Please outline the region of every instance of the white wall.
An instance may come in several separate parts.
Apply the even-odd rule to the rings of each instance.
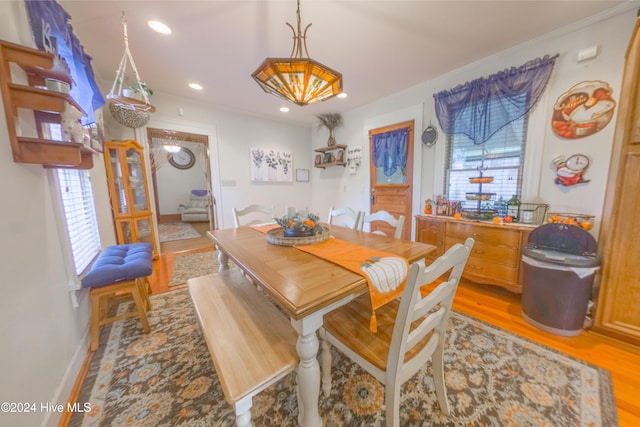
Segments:
[[[619,99],[625,51],[635,22],[637,5],[625,4],[613,14],[585,21],[522,45],[517,48],[484,59],[365,106],[343,115],[345,125],[334,131],[337,143],[364,147],[364,160],[356,175],[351,175],[340,167],[325,171],[315,169],[312,179],[314,183],[313,207],[323,209],[331,205],[347,205],[369,212],[369,151],[367,133],[371,123],[380,117],[390,116],[388,125],[409,119],[411,108],[422,104],[424,111],[422,123],[423,129],[430,123],[439,128],[435,114],[433,94],[481,77],[485,77],[507,68],[520,66],[531,59],[549,54],[560,54],[544,96],[529,119],[527,150],[540,152],[540,159],[526,164],[524,187],[526,191],[524,202],[538,200],[549,204],[552,211],[591,214],[597,216],[592,234],[597,237],[601,218],[604,193],[608,175],[610,154],[616,117],[601,131],[585,138],[573,140],[561,139],[554,134],[551,128],[553,105],[557,98],[575,84],[587,80],[603,80],[613,88],[613,99]],[[421,213],[425,199],[442,193],[445,136],[441,131],[437,143],[431,148],[423,147],[419,139],[422,131],[416,123],[416,141],[422,156],[415,159],[422,164],[421,180],[415,182],[420,188],[420,198],[414,201],[414,214]],[[591,158],[591,164],[583,177],[591,182],[571,187],[562,187],[554,184],[555,170],[551,166],[551,160],[561,154],[566,156],[581,152]],[[594,45],[599,46],[599,55],[594,59],[579,63],[576,59],[578,51]],[[313,148],[326,146],[326,134],[313,132]]]

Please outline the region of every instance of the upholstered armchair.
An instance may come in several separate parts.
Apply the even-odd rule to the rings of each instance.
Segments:
[[[209,221],[209,217],[211,209],[211,205],[210,196],[208,190],[191,190],[189,203],[180,205],[181,217],[182,222],[192,222]]]

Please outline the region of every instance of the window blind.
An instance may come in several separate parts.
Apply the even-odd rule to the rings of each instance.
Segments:
[[[57,173],[65,220],[76,272],[79,276],[88,266],[91,262],[100,252],[101,245],[89,170],[58,169]]]
[[[449,201],[461,201],[463,210],[495,210],[501,215],[506,215],[506,202],[514,195],[520,195],[521,191],[528,119],[528,113],[520,118],[510,123],[497,132],[483,144],[476,144],[466,135],[462,133],[454,133],[447,136],[447,149],[444,193]],[[469,182],[469,178],[480,176],[480,170],[483,177],[493,177],[493,181],[489,183],[479,184]],[[467,194],[486,193],[490,194],[488,200],[467,200]],[[504,103],[488,103],[489,108],[504,108]],[[462,116],[455,119],[459,123],[465,120],[473,120],[473,118]],[[513,104],[510,108],[523,108],[518,104]]]

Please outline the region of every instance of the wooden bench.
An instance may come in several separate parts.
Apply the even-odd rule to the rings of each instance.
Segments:
[[[252,397],[276,382],[294,370],[299,360],[296,350],[297,334],[285,316],[243,276],[240,270],[229,270],[188,280],[188,287],[202,334],[206,342],[223,390],[227,402],[234,406],[237,427],[251,426],[251,415]]]

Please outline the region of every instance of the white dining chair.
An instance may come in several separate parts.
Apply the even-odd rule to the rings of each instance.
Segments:
[[[243,226],[268,222],[274,222],[275,214],[275,210],[274,206],[268,206],[264,205],[252,204],[243,209],[233,208],[233,216],[235,229],[243,225]],[[244,223],[241,221],[241,217],[247,216],[249,215],[251,219],[247,219]]]
[[[349,207],[345,207],[336,209],[334,207],[330,207],[328,218],[328,223],[334,225],[343,225],[347,227],[351,228],[355,230],[359,229],[360,223],[361,218],[363,213],[362,211],[355,211]],[[336,221],[335,219],[341,217]]]
[[[393,236],[398,239],[402,238],[403,230],[405,219],[405,215],[400,215],[396,218],[386,210],[380,210],[368,215],[363,215],[360,224],[360,229],[364,231],[370,231],[368,230],[364,230],[367,223],[370,227],[372,222],[377,221],[386,223],[390,227],[394,229]],[[378,234],[386,235],[387,234],[380,230],[377,230],[372,232]]]
[[[449,410],[444,375],[443,350],[447,325],[453,300],[461,276],[474,243],[474,239],[468,238],[464,245],[458,242],[426,268],[423,260],[412,264],[402,296],[376,310],[377,333],[370,332],[371,306],[369,294],[365,294],[345,305],[326,314],[320,334],[323,341],[322,345],[321,364],[323,368],[323,391],[327,397],[331,387],[331,354],[326,342],[330,343],[382,383],[385,387],[386,426],[399,426],[401,385],[415,375],[431,358],[436,395],[442,412],[448,416]],[[421,295],[420,288],[437,280],[450,271],[447,280],[440,283],[425,296]]]

